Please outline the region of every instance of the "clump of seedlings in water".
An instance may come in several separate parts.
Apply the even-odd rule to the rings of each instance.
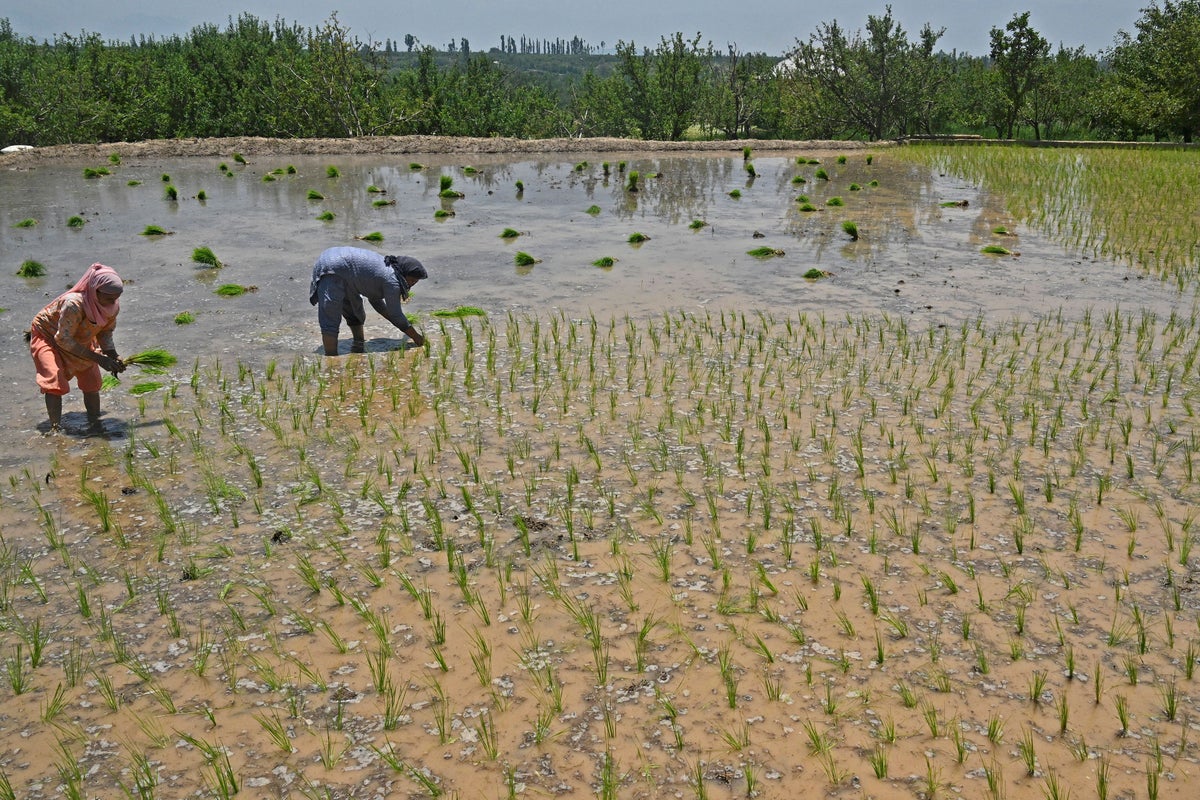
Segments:
[[[631,192],[635,192],[639,191],[639,171],[630,171],[627,177],[626,191]]]
[[[695,219],[689,225],[689,229],[694,230],[699,230],[707,226],[708,224],[705,220]]]
[[[606,256],[598,259],[592,262],[593,266],[604,268],[612,268],[618,260],[612,257]]]
[[[983,254],[997,255],[1012,255],[1012,251],[1000,245],[990,244],[992,245],[987,245],[980,249]]]
[[[448,310],[436,310],[432,312],[432,316],[446,318],[485,317],[486,313],[482,308],[464,305]]]
[[[174,323],[178,325],[184,325],[193,323],[195,320],[195,315],[189,311],[184,311],[177,314],[174,318]]]
[[[192,260],[197,263],[205,265],[209,267],[218,268],[222,267],[223,263],[219,260],[210,248],[206,246],[199,246],[194,249],[192,253]]]
[[[847,163],[847,157],[844,155],[839,155],[836,160],[838,164],[843,165]]]
[[[331,178],[340,178],[340,172],[339,168],[333,165],[331,165],[326,167],[326,177]]]
[[[806,183],[807,181],[805,177],[801,175],[795,175],[791,180],[791,184],[798,185]]]
[[[160,226],[151,224],[146,226],[143,230],[140,235],[147,236],[160,236],[171,235],[172,232],[165,230]]]
[[[742,195],[741,190],[736,188],[728,192],[728,196],[734,199],[740,199]]]
[[[195,199],[203,204],[207,199],[207,195],[206,191],[202,189],[203,190],[199,190],[195,196]]]
[[[1000,236],[1013,236],[1015,235],[1004,226],[1000,225],[992,229],[992,234]]]
[[[744,169],[748,176],[751,178],[757,177],[756,168],[752,162],[748,161],[744,163]]]
[[[107,167],[100,167],[96,168],[88,167],[83,168],[83,177],[86,179],[95,179],[113,174]]]
[[[354,237],[359,240],[376,243],[384,241],[384,236],[380,231],[375,231],[359,236]]]
[[[870,155],[867,155],[865,160],[867,165],[871,165],[873,162],[873,155],[869,154]]]
[[[478,169],[472,166],[468,165],[463,167],[463,171],[465,175],[473,175],[478,173]]]
[[[456,215],[455,211],[447,209],[436,209],[434,212],[434,218],[438,220],[444,220]]]
[[[242,295],[248,293],[257,291],[257,287],[253,286],[246,286],[238,284],[223,284],[214,291],[215,294],[226,297],[233,297]]]
[[[813,280],[821,279],[829,276],[830,273],[814,268],[812,268],[805,272],[802,277],[806,279]]]
[[[639,244],[648,241],[650,237],[640,232],[632,232],[629,236],[627,241],[632,244]]]
[[[381,198],[373,200],[372,205],[377,208],[395,205],[397,201],[394,199],[386,199]]]
[[[245,157],[240,153],[235,152],[232,156],[233,160],[237,163],[244,165],[249,163]]]
[[[601,213],[601,208],[597,205],[593,204],[586,209],[585,213],[595,216]]]
[[[13,225],[14,228],[30,228],[35,227],[39,222],[33,218],[27,218],[18,222]]]
[[[523,181],[517,180],[515,183],[515,189],[518,195],[523,194],[525,187]]]
[[[860,184],[854,183],[849,184],[849,191],[860,191],[862,187]]]
[[[786,255],[785,254],[784,250],[763,246],[756,248],[746,252],[747,254],[757,258],[768,258]]]
[[[517,266],[530,266],[540,262],[540,259],[537,259],[527,252],[519,251],[514,256],[514,261]]]
[[[446,199],[458,199],[464,197],[464,194],[452,188],[453,184],[453,177],[449,175],[444,174],[439,177],[439,197]]]
[[[839,207],[844,206],[844,202],[842,198],[838,196],[834,196],[829,198],[826,202],[827,206]]]
[[[66,227],[76,229],[86,226],[86,220],[81,216],[75,215],[68,218]]]
[[[386,194],[387,191],[371,183],[366,189],[367,193],[378,194]]]
[[[27,278],[40,277],[46,275],[46,269],[43,264],[35,260],[25,260],[17,270],[16,275],[20,277]]]
[[[333,211],[326,210],[319,214],[316,218],[317,220],[322,221],[332,221],[337,216]]]
[[[161,176],[161,182],[165,184],[169,184],[171,182],[171,178],[169,174],[163,173]]]
[[[522,235],[521,232],[507,226],[499,235],[500,238],[507,240],[512,240]]]
[[[945,201],[939,204],[941,207],[950,208],[965,208],[969,206],[969,201],[965,199],[961,200],[957,200]]]
[[[814,177],[820,180],[826,181],[830,180],[828,173],[822,168],[818,168],[814,173]]]
[[[420,163],[416,162],[409,162],[409,169],[415,171],[424,169],[424,165]]]
[[[859,232],[857,224],[853,221],[849,220],[842,221],[842,229],[851,239],[857,241],[859,237]]]
[[[164,191],[164,198],[170,201],[177,201],[178,197],[178,190],[173,184],[166,184]]]
[[[324,200],[325,198],[323,194],[317,190],[313,189],[308,189],[306,196],[308,200]]]
[[[132,187],[141,185],[142,181],[134,179],[130,179],[132,180],[127,181],[126,185]]]

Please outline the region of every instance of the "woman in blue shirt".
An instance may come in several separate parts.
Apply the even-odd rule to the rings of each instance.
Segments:
[[[402,301],[407,300],[411,289],[418,281],[427,277],[427,271],[417,259],[406,256],[384,255],[362,248],[343,246],[328,249],[321,253],[314,265],[310,287],[310,303],[318,307],[318,318],[325,355],[338,355],[338,334],[342,318],[346,319],[352,334],[351,353],[365,352],[364,325],[365,321],[364,296],[377,312],[412,339],[415,345],[422,346],[426,340],[410,323],[402,309]]]

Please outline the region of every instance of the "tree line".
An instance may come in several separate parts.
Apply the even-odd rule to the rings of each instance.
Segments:
[[[38,145],[209,136],[334,137],[411,134],[514,137],[611,136],[653,139],[710,138],[878,139],[971,132],[997,138],[1144,139],[1190,141],[1200,132],[1200,0],[1162,0],[1143,9],[1133,32],[1119,32],[1111,49],[1099,54],[1050,45],[1022,13],[992,30],[987,55],[946,53],[937,46],[944,32],[927,24],[913,36],[898,24],[889,7],[853,33],[835,22],[821,23],[784,58],[703,43],[700,34],[664,36],[652,47],[619,40],[612,54],[594,55],[580,38],[554,44],[545,64],[570,61],[574,73],[554,81],[545,69],[518,69],[512,39],[486,53],[472,53],[465,39],[451,54],[415,45],[412,52],[357,39],[334,15],[315,29],[243,14],[223,28],[206,23],[181,36],[118,43],[87,33],[40,42],[19,35],[0,17],[0,142]]]

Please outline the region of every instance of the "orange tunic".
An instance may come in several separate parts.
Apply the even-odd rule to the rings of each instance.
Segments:
[[[116,323],[116,315],[105,324],[91,323],[83,309],[83,294],[68,292],[57,298],[39,312],[33,320],[31,350],[36,360],[45,360],[50,354],[45,352],[47,343],[51,348],[59,376],[44,375],[39,362],[38,382],[43,391],[56,394],[67,393],[66,382],[73,377],[88,375],[86,388],[81,381],[81,390],[90,392],[94,377],[99,380],[98,364],[86,356],[89,352],[115,351],[113,333]]]

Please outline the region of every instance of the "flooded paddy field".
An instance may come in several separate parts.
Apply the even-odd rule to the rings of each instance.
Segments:
[[[1195,663],[1200,654],[1195,570],[1197,316],[1191,296],[1129,264],[1064,245],[1010,217],[1005,197],[883,150],[764,153],[747,166],[740,153],[376,158],[368,156],[129,160],[92,179],[75,162],[4,173],[0,205],[4,337],[0,373],[8,387],[0,513],[0,797],[777,797],[800,791],[846,797],[1183,797],[1197,770]],[[181,358],[156,391],[134,396],[135,368],[104,396],[107,437],[47,436],[20,332],[34,312],[98,259],[127,279],[117,341],[123,353],[162,346]],[[410,350],[378,316],[367,319],[368,354],[324,359],[306,289],[312,261],[324,246],[350,243],[418,256],[431,272],[409,304],[430,344]],[[43,279],[12,275],[29,258],[47,265]],[[67,428],[82,427],[78,392],[67,399]],[[203,245],[225,264],[216,270],[191,260]],[[223,283],[256,287],[237,298],[214,294]],[[464,197],[441,199],[443,175]],[[482,317],[437,314],[477,306]]]

